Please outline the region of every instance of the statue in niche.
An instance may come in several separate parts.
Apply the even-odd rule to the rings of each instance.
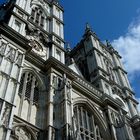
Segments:
[[[15,134],[18,138],[18,140],[31,140],[31,134],[30,134],[23,129],[25,128],[20,127],[16,127],[15,130]]]
[[[6,43],[2,42],[0,44],[0,54],[3,55],[4,55],[4,54],[6,47]]]
[[[71,84],[69,80],[66,85],[67,89],[67,93],[68,99],[71,99],[71,94],[70,89],[71,91]]]
[[[15,49],[9,46],[9,50],[6,55],[7,58],[13,62],[14,62],[16,51]]]
[[[18,55],[15,61],[15,63],[19,66],[21,66],[22,62],[23,55],[22,54],[18,52]]]
[[[73,127],[73,131],[74,139],[79,140],[81,140],[81,136],[80,136],[78,123],[75,115],[72,117]]]
[[[9,120],[10,116],[11,107],[9,106],[5,106],[4,110],[1,121],[1,125],[4,125],[2,126],[8,127]]]

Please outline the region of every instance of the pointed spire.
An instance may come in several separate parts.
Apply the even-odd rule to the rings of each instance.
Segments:
[[[107,47],[112,47],[112,46],[109,40],[106,40],[106,43]]]
[[[69,52],[71,51],[70,43],[67,42],[66,45],[66,51]]]
[[[96,34],[96,33],[92,31],[92,29],[88,23],[86,23],[85,34],[84,32],[83,38],[88,37],[86,36],[92,35],[96,38],[99,39]]]
[[[74,64],[75,62],[74,58],[71,58],[71,64]]]
[[[90,27],[89,23],[86,23],[86,27],[85,32],[87,32],[92,31]]]
[[[59,4],[59,0],[50,0],[50,1],[55,3],[58,4]]]

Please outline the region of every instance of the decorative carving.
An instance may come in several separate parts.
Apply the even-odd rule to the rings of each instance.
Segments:
[[[49,41],[49,37],[43,33],[38,29],[34,28],[32,25],[28,24],[26,27],[26,34],[27,34],[26,36],[29,41],[30,41],[29,44],[31,47],[33,52],[42,57],[45,57],[46,55],[46,48]]]
[[[98,111],[99,111],[101,116],[104,117],[103,112],[99,107],[95,106]]]
[[[36,40],[40,42],[44,45],[46,45],[49,41],[49,37],[45,34],[43,33],[38,29],[34,27],[30,24],[28,23],[26,26],[26,35],[27,39],[32,40],[30,39],[35,40]]]
[[[14,120],[13,125],[11,136],[15,139],[20,140],[37,140],[38,134],[39,131],[31,128],[27,125],[22,123],[19,123],[18,121],[18,124],[16,119],[16,123]]]
[[[11,107],[9,105],[5,105],[4,111],[2,117],[1,121],[1,125],[6,126],[4,127],[8,127],[9,120],[10,116]]]
[[[2,42],[0,44],[0,54],[3,55],[4,55],[6,47],[6,43]]]
[[[22,62],[23,55],[22,54],[18,52],[18,54],[16,58],[15,63],[19,66],[21,66]]]
[[[1,111],[2,105],[2,101],[0,99],[0,113]]]
[[[78,127],[79,129],[78,124],[75,114],[72,118],[73,126],[73,134],[75,139],[78,139],[80,135],[78,131]]]
[[[32,0],[31,5],[31,6],[34,5],[39,6],[43,9],[45,14],[47,17],[50,16],[49,12],[49,8],[48,4],[43,1],[45,0]]]
[[[129,125],[128,127],[127,125],[128,131],[130,138],[134,139],[133,132],[132,133],[132,129]]]
[[[6,55],[6,56],[10,61],[14,62],[16,51],[15,49],[9,46],[9,50]]]
[[[33,40],[31,39],[29,44],[32,48],[32,51],[38,55],[42,57],[45,57],[46,56],[46,52],[43,48],[42,44],[35,40]]]
[[[18,140],[31,140],[31,133],[30,135],[28,131],[27,133],[24,129],[25,128],[20,127],[16,127],[15,131],[15,135],[18,136]]]

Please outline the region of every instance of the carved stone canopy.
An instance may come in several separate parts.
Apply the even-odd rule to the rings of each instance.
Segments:
[[[12,136],[14,139],[21,140],[37,140],[37,135],[35,134],[34,133],[28,126],[22,125],[18,125],[14,127],[13,128],[12,132]]]
[[[25,128],[20,127],[16,127],[15,132],[16,137],[17,136],[19,140],[31,140],[31,134],[24,129]]]

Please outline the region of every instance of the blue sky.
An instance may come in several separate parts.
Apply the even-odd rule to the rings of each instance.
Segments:
[[[130,79],[132,87],[136,93],[136,97],[140,99],[140,44],[140,0],[60,0],[61,5],[64,7],[64,11],[65,35],[65,40],[71,44],[71,47],[73,47],[79,42],[82,37],[85,28],[85,24],[88,22],[92,28],[96,33],[101,40],[105,40],[107,39],[111,41],[114,46],[120,53],[123,57],[123,63],[124,63]],[[0,0],[0,4],[1,3],[5,0]]]
[[[85,27],[86,22],[88,22],[93,30],[94,31],[95,31],[99,38],[103,41],[107,39],[111,41],[114,46],[120,53],[123,57],[123,63],[125,64],[126,70],[129,74],[129,78],[131,82],[132,88],[133,88],[137,98],[140,98],[140,38],[140,29],[140,0],[61,0],[61,4],[64,8],[65,36],[65,40],[70,43],[73,48],[81,38],[83,34]]]

